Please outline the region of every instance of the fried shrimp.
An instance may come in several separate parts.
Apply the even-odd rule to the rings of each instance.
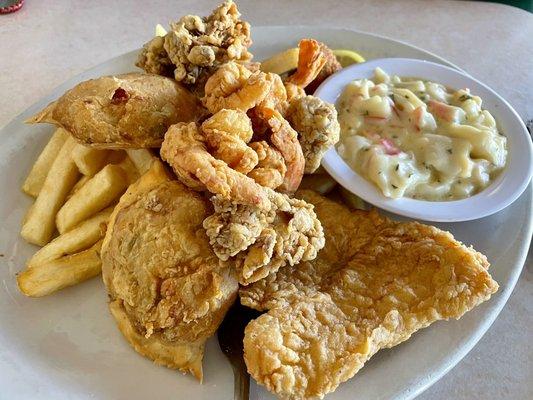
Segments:
[[[270,82],[270,89],[267,95],[261,103],[258,105],[275,109],[279,111],[283,114],[288,106],[288,96],[287,91],[283,82],[280,76],[276,74],[272,73],[265,73],[265,79]]]
[[[255,180],[260,185],[274,189],[282,184],[287,170],[284,159],[280,152],[271,146],[265,141],[259,141],[248,144],[254,150],[258,157],[258,163],[256,167],[248,173],[248,176]]]
[[[305,96],[304,88],[315,79],[327,61],[322,44],[312,39],[302,39],[299,44],[299,58],[297,71],[284,83],[278,74],[266,73],[257,70],[252,72],[249,68],[241,63],[233,61],[228,62],[220,66],[216,72],[210,76],[205,85],[205,95],[202,100],[203,104],[212,114],[222,109],[235,109],[247,111],[257,106],[272,108],[284,114],[291,99]]]
[[[258,154],[246,144],[251,140],[253,134],[252,125],[250,120],[244,112],[237,110],[229,110],[223,109],[202,123],[202,130],[204,134],[209,148],[213,150],[213,155],[217,158],[225,162],[232,168],[239,172],[246,174],[252,170],[258,163]]]
[[[299,43],[299,51],[298,64],[296,72],[288,78],[287,82],[298,86],[304,88],[312,82],[317,76],[325,65],[327,60],[320,42],[313,39],[302,39]]]
[[[316,77],[307,87],[306,85],[306,91],[311,94],[317,89],[324,80],[334,73],[342,69],[342,66],[337,59],[332,50],[323,43],[320,43],[323,55],[325,56],[326,60],[325,64]]]
[[[294,84],[289,82],[285,82],[285,87],[287,99],[287,101],[289,104],[294,100],[305,96],[306,94],[304,89]]]
[[[290,193],[295,191],[298,187],[303,176],[305,161],[301,146],[298,140],[298,134],[282,116],[279,112],[271,108],[265,107],[257,107],[256,110],[258,116],[265,121],[271,131],[270,141],[282,155],[287,169],[283,182],[279,187],[280,190]]]
[[[288,108],[287,92],[284,84],[279,75],[271,73],[265,73],[258,70],[254,71],[250,70],[251,66],[247,66],[234,62],[228,62],[220,67],[207,81],[205,87],[205,95],[202,100],[203,104],[211,113],[215,113],[222,109],[235,109],[247,111],[258,105],[267,107],[274,108],[283,113]]]
[[[246,111],[254,107],[260,103],[266,98],[270,91],[272,84],[271,80],[266,79],[266,74],[259,71],[253,73],[244,66],[235,62],[228,62],[220,67],[207,81],[205,87],[205,95],[202,100],[203,104],[211,113],[215,113],[223,109],[234,109]]]
[[[208,151],[205,137],[196,123],[180,123],[170,127],[165,135],[165,139],[161,148],[161,157],[171,165],[178,178],[186,185],[196,190],[207,190],[215,194],[220,194],[223,198],[244,204],[252,204],[261,207],[269,206],[269,201],[262,187],[251,178],[231,168],[227,163],[212,156]]]
[[[287,100],[288,104],[297,99],[304,97],[307,89],[311,93],[330,75],[340,69],[341,67],[331,50],[324,44],[312,39],[302,39],[299,44],[299,51],[297,71],[284,82]]]

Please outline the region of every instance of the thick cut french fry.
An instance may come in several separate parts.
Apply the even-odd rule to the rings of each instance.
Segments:
[[[107,207],[116,201],[126,189],[128,185],[128,180],[126,174],[122,168],[118,165],[108,164],[99,172],[81,187],[63,206],[57,213],[56,224],[59,232],[62,234],[72,228],[77,224]]]
[[[116,165],[121,167],[124,171],[126,174],[128,181],[129,185],[135,182],[140,176],[140,174],[136,167],[132,161],[129,157],[130,156],[126,156],[120,163],[116,164]]]
[[[66,197],[78,179],[79,172],[70,154],[76,143],[73,138],[68,138],[53,163],[36,200],[29,210],[24,219],[21,231],[21,235],[27,242],[43,246],[49,242],[55,230],[55,219],[59,209],[62,207]]]
[[[109,154],[106,162],[110,164],[117,164],[123,161],[127,155],[125,151],[123,150],[108,150]]]
[[[149,150],[145,149],[127,149],[126,152],[133,162],[141,175],[142,175],[149,170],[155,157]]]
[[[58,128],[54,133],[45,147],[35,162],[22,187],[23,192],[33,197],[37,197],[43,185],[47,175],[53,163],[62,147],[69,136],[68,132],[62,128]]]
[[[66,200],[70,199],[74,193],[75,193],[87,182],[92,178],[91,176],[83,175],[82,175],[80,179],[76,183],[71,190],[67,196]]]
[[[106,163],[109,153],[107,150],[96,149],[79,144],[77,144],[72,153],[72,157],[78,168],[81,173],[88,176],[92,176],[98,172]]]
[[[109,207],[92,217],[82,222],[72,229],[59,236],[43,247],[36,253],[35,253],[27,263],[28,267],[35,267],[61,257],[75,253],[86,249],[92,246],[105,235],[106,224],[114,207]]]
[[[30,267],[20,273],[17,277],[18,286],[22,293],[30,297],[41,297],[52,293],[66,287],[75,285],[93,277],[101,273],[101,267],[100,250],[102,241],[99,241],[89,249],[42,264]]]

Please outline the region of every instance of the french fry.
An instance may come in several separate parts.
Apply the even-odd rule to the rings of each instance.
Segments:
[[[75,254],[62,257],[52,261],[27,268],[17,276],[17,281],[20,291],[27,296],[32,297],[41,297],[52,293],[66,287],[75,285],[93,277],[101,273],[101,267],[100,250],[102,241],[99,241],[89,249],[83,251]]]
[[[37,197],[43,185],[47,175],[53,163],[65,142],[69,136],[69,132],[59,127],[54,133],[47,144],[38,157],[33,166],[22,187],[23,192],[33,197]]]
[[[34,254],[28,262],[28,267],[34,267],[52,261],[52,260],[84,250],[92,246],[105,235],[106,224],[114,207],[109,207],[92,217],[82,222],[72,229],[57,237]]]
[[[24,219],[21,231],[21,235],[27,242],[43,246],[49,242],[55,230],[55,219],[59,209],[62,207],[66,197],[78,179],[79,172],[71,156],[72,150],[76,144],[73,138],[68,138],[54,161],[36,200],[29,210]]]
[[[140,174],[138,170],[128,155],[119,163],[115,165],[122,167],[121,168],[125,171],[128,181],[129,185],[135,182],[140,176]]]
[[[78,181],[73,187],[67,196],[66,200],[70,199],[74,193],[75,193],[88,181],[92,178],[91,176],[83,175],[82,175],[80,179]]]
[[[117,164],[123,161],[126,156],[127,156],[126,152],[123,150],[109,150],[109,154],[108,156],[107,163],[112,164]]]
[[[81,144],[77,144],[72,153],[72,157],[78,168],[81,173],[88,176],[92,176],[98,172],[102,168],[106,162],[109,152],[106,150],[97,149],[85,146]]]
[[[126,189],[128,185],[128,180],[126,174],[122,168],[118,165],[108,164],[99,172],[81,187],[63,206],[57,213],[56,220],[58,231],[62,234],[74,227],[75,225],[102,210],[115,202]]]
[[[141,175],[142,175],[149,170],[155,158],[153,154],[149,150],[145,149],[127,149],[126,152],[133,162]]]

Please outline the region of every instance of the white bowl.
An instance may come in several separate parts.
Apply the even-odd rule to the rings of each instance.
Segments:
[[[392,199],[384,196],[376,186],[358,174],[340,157],[335,148],[330,149],[325,155],[322,164],[329,174],[344,187],[364,200],[382,209],[405,216],[428,221],[449,222],[466,221],[488,216],[501,210],[516,200],[527,187],[533,172],[533,149],[530,136],[518,114],[504,99],[487,86],[467,75],[451,68],[431,62],[421,60],[401,58],[384,58],[350,66],[329,77],[316,91],[315,95],[331,103],[336,103],[345,86],[354,79],[372,78],[375,67],[380,67],[389,74],[394,75],[423,78],[454,88],[469,88],[473,94],[480,96],[483,101],[482,107],[490,112],[496,119],[500,132],[507,137],[508,158],[506,167],[489,186],[474,196],[464,199],[452,201],[429,201],[407,198]]]

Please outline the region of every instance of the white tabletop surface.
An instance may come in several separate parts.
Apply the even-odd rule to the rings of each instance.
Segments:
[[[533,14],[514,8],[496,4],[455,1],[360,1],[338,0],[286,1],[280,0],[254,1],[240,0],[239,9],[252,25],[320,25],[357,29],[406,41],[442,56],[493,88],[513,105],[524,120],[533,120]],[[12,118],[67,79],[94,65],[138,47],[151,36],[156,22],[165,23],[184,14],[205,14],[217,4],[217,0],[104,0],[78,1],[60,0],[49,1],[27,0],[23,9],[14,14],[0,16],[0,127],[8,123]],[[441,380],[421,395],[420,399],[444,400],[452,399],[533,399],[533,257],[530,253],[521,277],[508,303],[492,327],[465,359]]]

